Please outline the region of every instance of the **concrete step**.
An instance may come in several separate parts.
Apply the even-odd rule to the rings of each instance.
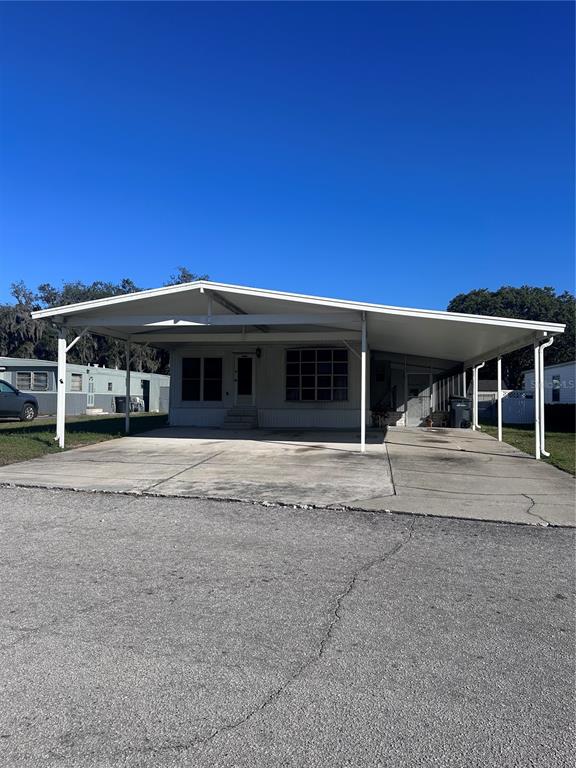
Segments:
[[[252,429],[257,428],[258,422],[257,409],[254,407],[246,407],[238,406],[229,409],[222,425],[222,429],[234,429],[238,430],[247,429]]]
[[[224,423],[231,424],[242,425],[257,424],[257,417],[233,416],[228,416],[224,418]]]

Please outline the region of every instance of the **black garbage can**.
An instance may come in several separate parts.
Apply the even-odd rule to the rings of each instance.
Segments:
[[[124,396],[115,396],[114,401],[115,399],[115,409],[116,413],[125,413],[125,409],[126,397]]]
[[[472,418],[472,402],[471,398],[452,396],[450,399],[450,408],[449,421],[450,427],[459,428],[468,428],[471,426]]]

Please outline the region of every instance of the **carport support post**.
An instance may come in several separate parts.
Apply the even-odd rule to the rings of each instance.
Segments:
[[[367,339],[366,320],[366,314],[362,311],[361,334],[361,452],[364,453],[366,449],[366,378]]]
[[[126,357],[126,384],[125,389],[126,393],[125,402],[125,433],[129,435],[130,429],[130,342],[126,341],[125,349]]]
[[[540,357],[539,344],[537,341],[534,345],[534,403],[535,425],[535,458],[540,461],[541,455],[541,449],[540,416]]]
[[[497,437],[498,441],[502,442],[502,360],[500,355],[497,358]]]
[[[548,340],[541,344],[539,348],[540,358],[540,440],[540,444],[541,454],[545,457],[549,457],[550,453],[545,450],[545,378],[544,355],[544,350],[553,344],[554,337],[550,337]]]
[[[58,369],[57,374],[58,378],[57,395],[56,437],[58,444],[62,450],[65,446],[65,420],[66,398],[66,340],[65,331],[59,327],[58,336]]]

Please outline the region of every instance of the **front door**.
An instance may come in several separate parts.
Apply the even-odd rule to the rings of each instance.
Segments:
[[[94,377],[90,376],[88,382],[87,408],[93,408],[95,404],[95,390]]]
[[[253,355],[237,355],[235,358],[235,404],[249,406],[254,405],[255,399],[255,368]]]
[[[430,392],[430,375],[427,373],[413,373],[407,372],[407,393],[406,426],[425,426],[425,420],[430,414],[430,407],[431,403]]]

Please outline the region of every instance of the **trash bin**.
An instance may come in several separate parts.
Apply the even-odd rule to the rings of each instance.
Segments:
[[[472,402],[470,398],[452,396],[450,399],[450,410],[449,421],[450,427],[459,428],[468,428],[471,426],[472,418]]]
[[[116,413],[125,413],[125,404],[126,400],[125,396],[115,396],[114,401],[115,399],[115,409]]]

